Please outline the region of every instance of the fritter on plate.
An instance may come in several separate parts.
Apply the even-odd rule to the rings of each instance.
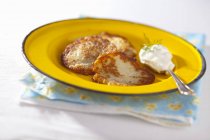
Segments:
[[[116,53],[111,53],[98,57],[94,64],[93,70],[95,73],[94,77],[93,75],[93,80],[96,82],[111,85],[120,85],[124,86],[135,85],[141,85],[150,84],[154,82],[155,78],[154,74],[152,73],[147,69],[143,67],[142,66],[136,59],[128,57],[128,56],[123,53],[119,52],[114,52]]]

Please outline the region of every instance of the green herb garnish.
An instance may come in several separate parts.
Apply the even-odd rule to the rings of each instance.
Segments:
[[[153,40],[149,39],[149,36],[148,38],[144,32],[145,44],[144,42],[143,46],[151,47],[153,45],[160,45],[162,41],[161,39],[159,40]]]

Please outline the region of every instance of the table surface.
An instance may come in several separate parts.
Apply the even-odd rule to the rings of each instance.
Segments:
[[[191,127],[176,129],[162,127],[148,123],[135,118],[124,116],[100,115],[95,115],[72,112],[68,112],[40,107],[27,106],[19,104],[18,99],[23,91],[23,86],[19,81],[21,75],[27,72],[30,68],[26,63],[22,56],[21,51],[22,42],[25,36],[33,29],[39,26],[53,21],[57,21],[63,19],[75,18],[80,15],[87,16],[122,19],[148,24],[154,26],[173,32],[186,32],[203,33],[207,35],[207,46],[210,46],[210,27],[210,1],[206,0],[173,0],[169,1],[165,0],[158,0],[154,1],[150,0],[145,1],[139,0],[116,1],[106,0],[99,1],[95,0],[81,1],[83,0],[67,1],[60,0],[55,2],[50,0],[40,1],[42,0],[30,1],[25,0],[19,1],[6,0],[8,1],[0,1],[0,16],[1,20],[0,25],[0,90],[0,139],[74,139],[98,140],[133,139],[143,139],[145,140],[154,138],[157,140],[172,140],[177,139],[181,140],[196,139],[209,140],[210,136],[209,132],[210,128],[210,112],[209,108],[210,104],[210,93],[209,79],[210,72],[208,68],[205,75],[202,79],[201,89],[202,89],[200,109],[198,113],[198,119],[195,124]],[[206,53],[205,55],[208,66],[210,63],[210,47],[206,47]]]

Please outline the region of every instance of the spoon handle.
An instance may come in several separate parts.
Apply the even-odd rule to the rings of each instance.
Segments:
[[[195,95],[194,91],[181,80],[173,71],[169,70],[166,71],[173,77],[173,78],[176,83],[177,86],[180,93],[184,95],[193,95],[194,96]]]

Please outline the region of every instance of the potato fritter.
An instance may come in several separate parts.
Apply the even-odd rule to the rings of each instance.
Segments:
[[[71,70],[77,73],[88,75],[94,74],[92,68],[93,70],[93,63],[101,53],[104,47],[105,49],[110,43],[109,41],[101,38],[100,36],[95,35],[93,36],[87,36],[76,40],[68,45],[64,51],[62,55],[62,60],[64,65]]]
[[[100,83],[111,85],[120,85],[124,86],[135,85],[141,85],[150,84],[154,82],[155,78],[154,74],[153,74],[147,69],[141,66],[141,64],[135,59],[129,57],[123,53],[119,52],[114,52],[116,53],[111,53],[98,57],[94,64],[93,69],[95,73],[93,77],[93,81]]]
[[[137,52],[134,48],[132,44],[124,37],[118,35],[110,34],[106,32],[101,32],[103,33],[99,34],[103,39],[105,39],[109,40],[112,45],[109,46],[109,48],[107,48],[107,52],[111,52],[109,51],[115,49],[115,52],[124,52],[127,56],[132,57],[136,56]],[[114,46],[114,48],[110,48],[112,47]],[[112,52],[114,52],[113,50]]]

